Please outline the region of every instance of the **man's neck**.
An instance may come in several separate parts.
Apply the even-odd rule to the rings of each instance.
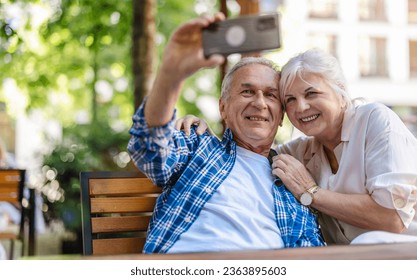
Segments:
[[[263,156],[268,157],[272,143],[269,145],[261,145],[253,146],[249,144],[245,143],[241,143],[237,142],[237,145],[240,147],[244,148],[253,152],[259,154]]]

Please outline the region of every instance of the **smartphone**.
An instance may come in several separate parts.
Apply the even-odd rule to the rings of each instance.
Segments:
[[[235,53],[239,53],[254,52],[258,51],[276,49],[281,47],[281,39],[279,19],[279,13],[274,13],[272,14],[264,14],[245,16],[213,23],[202,30],[202,41],[205,57],[215,54],[227,55]]]

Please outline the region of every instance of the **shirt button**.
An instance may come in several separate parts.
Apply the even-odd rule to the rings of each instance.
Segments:
[[[205,188],[205,191],[207,194],[211,194],[212,192],[213,191],[209,188]]]
[[[405,202],[402,198],[398,198],[394,200],[394,204],[396,208],[401,208],[405,207],[406,203]]]
[[[226,170],[222,170],[221,172],[222,174],[226,174],[228,172]]]
[[[187,223],[191,222],[191,218],[189,217],[187,217],[183,220]]]

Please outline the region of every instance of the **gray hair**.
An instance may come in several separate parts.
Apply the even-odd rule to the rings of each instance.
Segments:
[[[346,81],[343,72],[337,59],[333,56],[317,48],[313,48],[297,55],[289,60],[282,68],[281,72],[280,89],[280,93],[281,99],[285,107],[284,97],[294,80],[297,76],[303,79],[303,74],[311,73],[321,76],[328,85],[337,93],[341,95],[348,108],[352,107],[353,102],[347,91]]]
[[[255,64],[265,65],[266,66],[277,72],[278,77],[280,74],[279,67],[272,61],[268,59],[261,57],[244,57],[231,68],[226,74],[222,82],[221,93],[221,98],[226,99],[224,100],[228,99],[230,91],[231,85],[235,72],[239,69],[248,65]]]

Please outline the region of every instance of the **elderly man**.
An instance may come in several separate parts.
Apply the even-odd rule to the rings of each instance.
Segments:
[[[192,128],[190,136],[174,129],[176,103],[184,80],[200,68],[218,66],[224,61],[224,57],[215,55],[204,59],[201,41],[201,29],[213,22],[225,18],[221,13],[213,17],[202,17],[185,23],[174,32],[166,48],[161,66],[150,94],[134,115],[128,149],[135,164],[142,171],[157,185],[164,189],[158,200],[150,223],[144,253],[168,253],[265,249],[304,246],[322,246],[323,242],[314,215],[305,207],[300,205],[292,195],[283,187],[275,184],[268,158],[272,142],[283,117],[283,113],[278,91],[279,73],[271,62],[263,58],[244,58],[230,70],[223,81],[219,109],[227,127],[222,140],[206,133],[200,136]]]

